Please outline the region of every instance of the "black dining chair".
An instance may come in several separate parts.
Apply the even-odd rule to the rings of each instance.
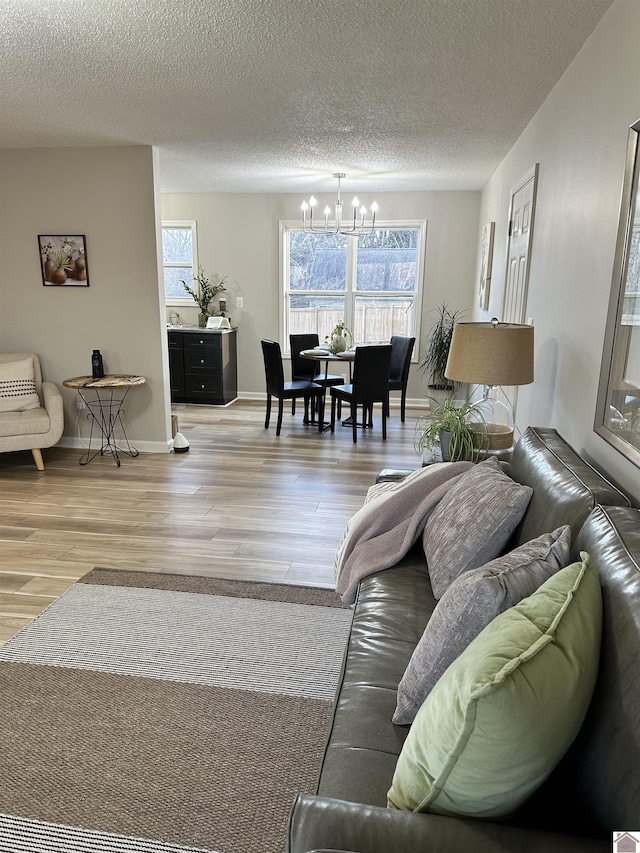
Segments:
[[[265,369],[267,401],[265,428],[269,426],[271,410],[271,398],[275,396],[278,400],[278,415],[276,431],[276,435],[280,436],[283,413],[283,404],[285,399],[305,398],[305,422],[309,422],[309,403],[312,399],[317,403],[319,430],[322,431],[324,412],[324,399],[325,389],[316,383],[309,380],[297,380],[285,383],[280,344],[275,341],[264,339],[261,340]]]
[[[404,336],[400,335],[393,335],[390,340],[391,348],[391,359],[389,379],[389,391],[401,391],[401,422],[405,423],[406,395],[411,358],[415,342],[415,337]]]
[[[389,376],[391,356],[391,344],[370,346],[361,346],[356,348],[352,384],[330,387],[331,401],[331,432],[335,432],[336,404],[342,401],[350,405],[353,436],[353,442],[357,444],[357,405],[363,405],[362,427],[372,426],[373,403],[380,402],[382,406],[382,438],[386,440],[386,420],[388,416],[389,398]]]

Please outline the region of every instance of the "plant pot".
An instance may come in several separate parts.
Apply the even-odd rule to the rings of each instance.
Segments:
[[[451,435],[450,432],[444,431],[439,432],[441,454],[443,461],[451,461],[449,450],[450,439]]]
[[[198,315],[198,327],[201,328],[206,328],[207,322],[209,315],[208,313],[204,313],[200,312]]]
[[[439,433],[440,446],[442,458],[442,461],[473,461],[476,455],[468,450],[465,453],[463,449],[456,448],[458,451],[455,456],[453,459],[450,452],[450,447],[451,433],[442,429]]]

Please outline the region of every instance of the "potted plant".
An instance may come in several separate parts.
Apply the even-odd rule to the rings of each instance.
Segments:
[[[216,295],[226,290],[224,285],[227,277],[223,276],[216,285],[212,284],[209,279],[205,276],[203,266],[198,266],[198,275],[193,276],[194,281],[198,283],[197,290],[187,285],[185,281],[181,280],[185,290],[190,294],[195,301],[200,309],[198,319],[198,323],[199,327],[204,328],[211,313],[208,307]]]
[[[418,453],[422,454],[424,450],[433,450],[439,440],[443,461],[455,461],[472,460],[480,453],[488,448],[487,428],[481,411],[476,403],[467,402],[457,403],[449,397],[441,403],[434,399],[436,404],[426,416],[419,420],[416,430],[415,446]]]
[[[419,365],[421,369],[427,371],[429,378],[429,388],[436,390],[451,392],[455,390],[455,383],[445,377],[445,373],[454,327],[462,313],[459,309],[451,313],[444,303],[435,309],[438,313],[438,318],[431,328],[428,334],[426,349],[423,361]]]

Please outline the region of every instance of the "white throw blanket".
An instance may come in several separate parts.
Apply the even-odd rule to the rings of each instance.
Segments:
[[[336,555],[334,570],[337,592],[346,604],[354,603],[359,582],[365,576],[393,566],[406,554],[422,533],[431,513],[441,499],[466,471],[474,466],[471,462],[448,462],[428,466],[413,472],[402,481],[378,484],[369,489],[365,504],[349,521]]]

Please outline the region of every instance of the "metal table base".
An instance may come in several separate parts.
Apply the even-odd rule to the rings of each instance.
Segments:
[[[83,392],[90,389],[78,389],[78,393],[85,404],[87,411],[87,418],[90,423],[89,445],[87,450],[78,460],[79,464],[86,465],[99,455],[111,454],[119,468],[121,464],[120,453],[136,458],[140,452],[131,445],[128,439],[122,418],[124,411],[123,405],[129,389],[125,388],[123,393],[116,399],[113,394],[124,389],[109,388],[105,389],[98,389],[94,388],[95,398],[89,400]],[[94,430],[101,445],[92,453],[92,443],[94,436]],[[121,443],[125,446],[120,446],[116,437],[116,430],[118,426],[121,433]]]

